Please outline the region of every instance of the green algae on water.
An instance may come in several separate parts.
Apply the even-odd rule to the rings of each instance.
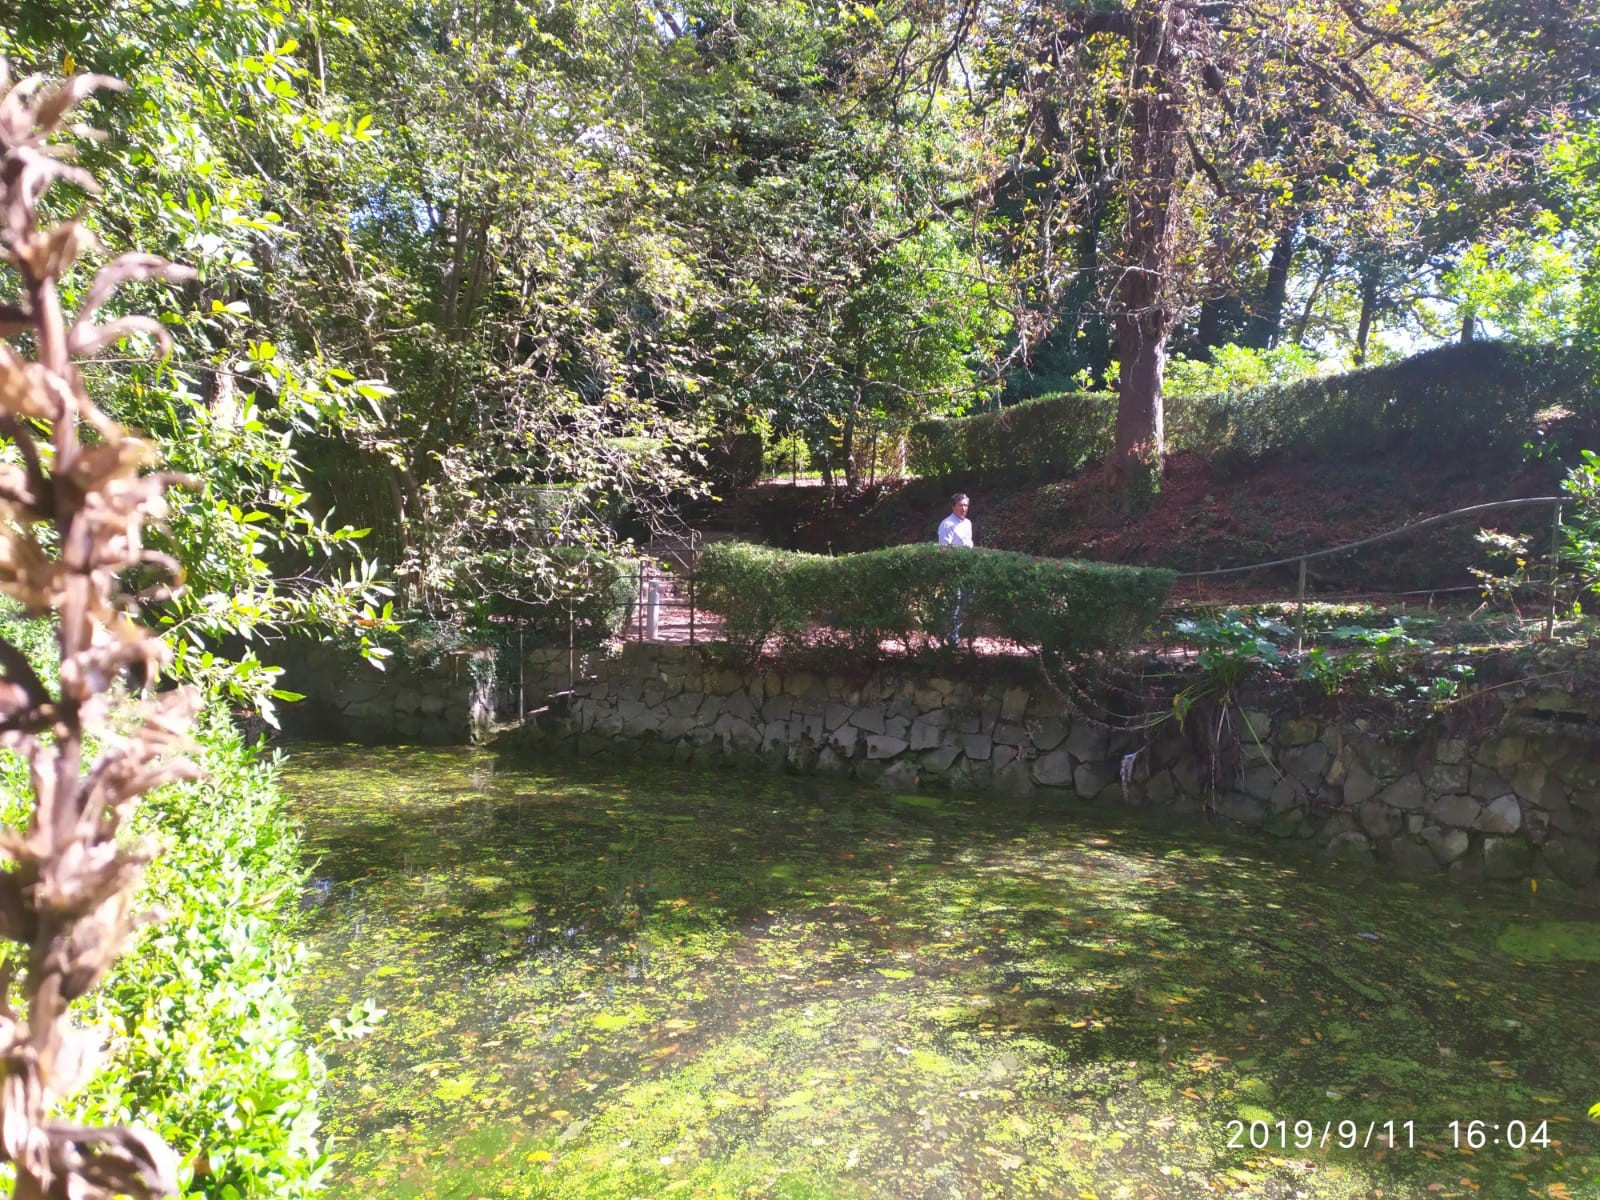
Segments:
[[[1600,1018],[1591,1002],[1600,967],[1581,953],[1535,954],[1527,945],[1593,946],[1597,928],[1585,915],[1510,894],[1471,895],[1348,875],[1205,830],[1109,822],[1104,812],[1041,802],[903,797],[805,780],[714,778],[662,769],[526,771],[480,751],[297,749],[286,778],[319,864],[306,915],[316,957],[301,1000],[316,1023],[369,996],[391,1014],[366,1040],[330,1047],[328,1118],[344,1151],[331,1187],[336,1196],[607,1200],[633,1196],[801,1200],[1240,1197],[1249,1200],[1595,1195],[1600,1143],[1585,1111],[1600,1093]],[[1550,1122],[1551,1146],[1456,1148],[1449,1122]],[[1409,1121],[1410,1145],[1376,1146],[1367,1131]],[[1360,1131],[1351,1149],[1338,1147],[1342,1121]]]
[[[1532,962],[1561,962],[1600,963],[1600,925],[1588,922],[1560,921],[1545,921],[1536,924],[1508,926],[1496,940],[1497,946],[1504,952]]]
[[[893,800],[897,803],[932,812],[944,812],[948,806],[948,801],[943,797],[918,794],[901,793],[893,795]]]

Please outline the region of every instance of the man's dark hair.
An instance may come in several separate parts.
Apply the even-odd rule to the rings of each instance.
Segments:
[[[958,492],[954,494],[950,497],[949,502],[952,507],[961,502],[971,502],[967,494]]]

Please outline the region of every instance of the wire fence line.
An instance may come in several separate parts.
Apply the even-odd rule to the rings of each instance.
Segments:
[[[1296,599],[1296,654],[1303,652],[1308,563],[1313,560],[1354,551],[1420,530],[1485,513],[1546,505],[1553,510],[1550,553],[1551,575],[1548,584],[1544,635],[1549,638],[1553,632],[1558,603],[1558,563],[1564,496],[1541,496],[1498,501],[1464,507],[1416,521],[1364,538],[1337,546],[1248,565],[1179,574],[1181,579],[1201,579],[1253,572],[1283,566],[1298,565],[1298,581]],[[1475,584],[1460,588],[1430,589],[1388,594],[1396,596],[1440,594],[1446,592],[1479,590]]]
[[[1451,521],[1462,517],[1511,508],[1547,505],[1555,506],[1558,526],[1560,508],[1566,498],[1558,496],[1545,496],[1498,501],[1466,507],[1439,514],[1365,538],[1338,546],[1262,562],[1240,566],[1181,573],[1179,578],[1200,578],[1250,572],[1280,566],[1291,565],[1355,550],[1412,532]]]

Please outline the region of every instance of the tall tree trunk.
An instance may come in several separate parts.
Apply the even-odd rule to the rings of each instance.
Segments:
[[[1097,382],[1107,373],[1113,354],[1102,301],[1098,297],[1101,269],[1100,242],[1107,204],[1106,183],[1101,179],[1087,189],[1076,209],[1077,230],[1074,245],[1073,275],[1060,302],[1061,321],[1050,337],[1062,346],[1061,352],[1075,368],[1086,369]],[[1068,146],[1056,147],[1057,156],[1069,155],[1074,151]]]
[[[1476,309],[1469,306],[1463,310],[1460,332],[1460,343],[1465,344],[1471,343],[1474,339],[1478,320]]]
[[[1277,345],[1281,337],[1282,317],[1300,221],[1300,212],[1292,214],[1280,231],[1268,263],[1265,285],[1256,310],[1251,319],[1246,335],[1245,344],[1257,349],[1269,349]]]
[[[842,433],[842,450],[846,487],[849,492],[854,493],[860,490],[861,481],[856,452],[858,417],[861,401],[859,388],[846,415]]]
[[[1117,332],[1120,361],[1119,393],[1115,445],[1111,466],[1112,480],[1118,487],[1131,483],[1139,471],[1158,472],[1164,445],[1164,408],[1162,392],[1171,320],[1163,320],[1164,314],[1149,311],[1125,314],[1117,317]]]
[[[453,213],[454,227],[451,234],[450,261],[442,272],[435,307],[437,323],[441,329],[450,330],[456,327],[460,293],[465,279],[469,232],[472,215],[471,206],[464,202],[458,202]]]
[[[1292,341],[1298,346],[1303,345],[1320,293],[1332,273],[1335,260],[1332,250],[1324,250],[1317,278],[1309,294],[1297,320]]]
[[[495,213],[492,205],[484,210],[476,225],[471,253],[472,257],[464,291],[464,296],[458,307],[457,318],[462,334],[470,329],[477,309],[481,301],[489,276],[491,264],[489,241]]]
[[[1376,312],[1378,300],[1378,279],[1376,270],[1364,269],[1361,275],[1360,296],[1361,306],[1357,332],[1354,360],[1357,367],[1366,363],[1368,341]]]
[[[1212,360],[1211,352],[1217,348],[1243,338],[1244,309],[1237,296],[1226,295],[1206,298],[1202,300],[1198,327],[1196,333],[1197,348],[1207,361]]]
[[[1170,287],[1176,252],[1178,213],[1172,200],[1180,180],[1184,56],[1182,42],[1187,13],[1175,0],[1159,0],[1142,6],[1134,36],[1134,92],[1130,106],[1131,129],[1125,261],[1112,295],[1112,309],[1121,363],[1115,448],[1107,466],[1108,481],[1116,488],[1125,488],[1142,475],[1158,479],[1164,447],[1162,384],[1168,341],[1177,317]]]

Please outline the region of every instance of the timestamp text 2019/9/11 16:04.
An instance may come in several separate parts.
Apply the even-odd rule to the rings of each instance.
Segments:
[[[1229,1149],[1394,1149],[1411,1149],[1417,1145],[1416,1121],[1297,1120],[1253,1121],[1234,1119],[1227,1123]],[[1550,1147],[1549,1120],[1527,1121],[1515,1119],[1503,1122],[1484,1120],[1457,1120],[1449,1122],[1444,1131],[1447,1144],[1456,1149],[1477,1150],[1491,1146],[1503,1146],[1513,1149]]]

